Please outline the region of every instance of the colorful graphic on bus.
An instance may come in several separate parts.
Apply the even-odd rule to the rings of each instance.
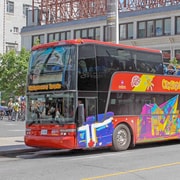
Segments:
[[[179,95],[178,95],[158,106],[157,104],[146,104],[144,105],[140,116],[140,120],[138,124],[138,139],[140,140],[144,140],[150,138],[159,138],[163,137],[167,138],[173,135],[177,135],[180,136],[179,131],[180,133],[180,117],[178,117],[179,114],[177,108],[178,101]]]

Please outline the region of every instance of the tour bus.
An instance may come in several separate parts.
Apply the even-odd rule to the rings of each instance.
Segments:
[[[139,143],[156,142],[180,138],[180,102],[180,77],[173,75],[164,75],[163,70],[163,61],[161,51],[152,49],[100,41],[87,39],[74,39],[38,45],[32,48],[27,77],[27,103],[26,124],[25,145],[33,147],[59,149],[89,149],[109,147],[115,151],[122,151],[134,146]]]

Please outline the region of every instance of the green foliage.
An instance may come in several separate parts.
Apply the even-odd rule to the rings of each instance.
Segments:
[[[0,56],[0,90],[2,93],[2,100],[6,100],[10,97],[20,96],[21,95],[25,95],[26,79],[28,64],[30,53],[24,48],[22,48],[19,54],[15,54],[17,53],[13,50],[12,50],[5,54],[1,55]]]
[[[175,58],[177,57],[174,58],[170,60],[169,59],[170,64],[172,64],[176,67],[178,64],[178,60]]]
[[[40,43],[40,39],[38,38],[34,40],[36,41],[33,43],[33,46],[39,45]]]

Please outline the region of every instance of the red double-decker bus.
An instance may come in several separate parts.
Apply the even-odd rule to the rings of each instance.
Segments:
[[[125,150],[139,143],[153,142],[180,138],[180,117],[179,113],[180,107],[179,103],[180,85],[180,77],[173,75],[164,75],[163,70],[163,61],[161,51],[150,49],[98,41],[85,39],[68,40],[39,45],[32,48],[27,77],[27,104],[26,125],[25,144],[33,147],[63,149],[80,149],[104,147],[110,147],[116,151]]]

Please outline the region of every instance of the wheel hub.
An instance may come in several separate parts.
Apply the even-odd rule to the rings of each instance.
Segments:
[[[119,131],[117,135],[117,140],[118,142],[122,147],[125,143],[126,145],[127,139],[127,134],[125,130],[119,130]]]

